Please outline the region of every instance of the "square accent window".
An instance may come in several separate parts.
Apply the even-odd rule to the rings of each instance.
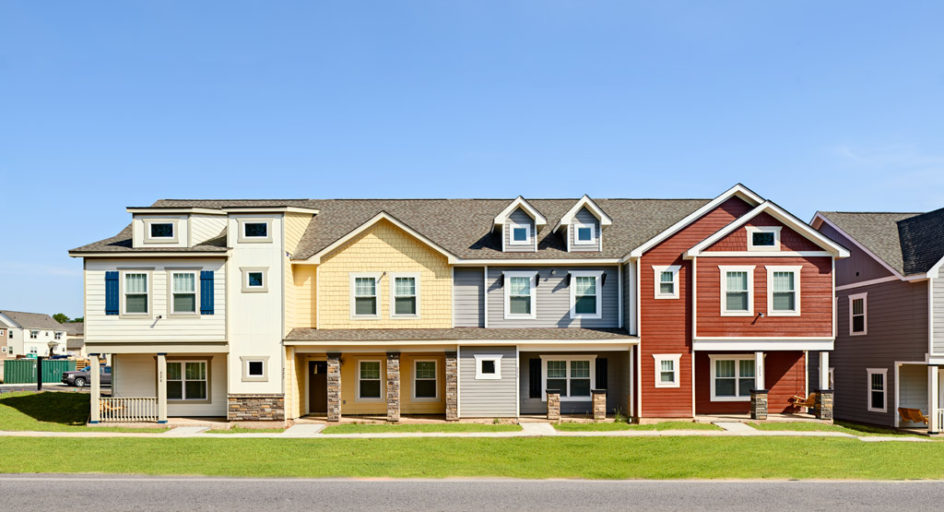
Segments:
[[[655,363],[655,387],[660,388],[676,388],[680,387],[680,369],[679,369],[681,354],[654,354],[653,356]]]
[[[263,382],[268,381],[268,375],[267,371],[269,356],[240,356],[240,360],[242,365],[242,382]]]
[[[887,373],[887,369],[883,369],[867,368],[868,386],[868,405],[867,410],[871,412],[887,412],[887,407],[886,385]]]
[[[358,398],[372,400],[381,398],[381,361],[360,361],[358,368]]]
[[[254,293],[257,292],[268,292],[267,273],[268,268],[260,267],[241,267],[240,269],[242,273],[242,292]]]
[[[596,243],[596,230],[594,225],[590,224],[575,224],[575,234],[574,243],[578,245],[592,245]]]
[[[379,275],[351,274],[351,318],[375,318],[379,315],[378,292],[378,283]]]
[[[187,272],[171,272],[171,287],[172,295],[171,299],[172,313],[197,313],[197,276],[196,272],[189,271]]]
[[[750,226],[746,228],[748,236],[748,251],[780,251],[780,240],[781,226]]]
[[[150,238],[160,238],[165,239],[174,238],[174,223],[149,223],[150,234]]]
[[[148,314],[149,310],[148,273],[128,272],[124,274],[124,314]]]
[[[268,238],[268,223],[264,222],[247,222],[243,224],[243,235],[247,238]]]
[[[799,293],[800,287],[801,266],[767,266],[768,306],[768,314],[772,316],[800,316],[800,297]]]
[[[537,272],[525,271],[506,271],[503,275],[504,281],[505,313],[504,318],[535,318],[535,287],[537,276]]]
[[[527,245],[531,243],[531,227],[527,224],[511,224],[510,227],[511,231],[510,242],[513,245]]]
[[[849,334],[855,336],[867,334],[867,293],[849,295]]]
[[[659,266],[653,265],[654,277],[654,297],[657,299],[679,299],[679,289],[678,278],[680,267],[679,265]]]
[[[247,364],[247,374],[250,376],[260,376],[264,375],[264,363],[261,361],[249,361]]]
[[[474,357],[476,364],[476,372],[475,379],[480,380],[501,380],[501,363],[502,355],[480,354],[475,354]]]
[[[392,294],[391,301],[392,306],[391,317],[401,317],[416,318],[418,315],[418,275],[410,275],[392,274],[391,277],[393,285],[391,289]]]
[[[570,278],[571,304],[570,315],[571,319],[583,318],[588,319],[599,319],[602,315],[602,271],[570,271]]]
[[[755,384],[755,355],[739,355],[718,357],[710,356],[711,362],[710,370],[711,376],[711,401],[749,401],[751,391]]]
[[[721,316],[753,316],[753,272],[755,267],[751,266],[745,267],[731,267],[721,266]]]
[[[542,399],[546,401],[547,392],[556,390],[560,395],[561,401],[589,401],[595,376],[595,357],[567,356],[541,356],[544,371],[543,390]]]
[[[413,398],[418,399],[434,399],[438,398],[437,372],[437,365],[436,361],[430,360],[417,360],[414,364],[414,375]]]
[[[168,400],[208,400],[208,377],[206,361],[167,361],[166,366],[167,379],[166,383]]]

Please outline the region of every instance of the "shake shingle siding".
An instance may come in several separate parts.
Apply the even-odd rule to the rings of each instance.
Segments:
[[[484,327],[484,268],[454,268],[454,284],[453,288],[455,300],[455,327]]]
[[[486,417],[513,417],[517,415],[516,391],[517,387],[517,369],[516,348],[512,346],[498,346],[494,347],[459,347],[459,413],[463,418]],[[476,379],[476,354],[501,355],[501,379]]]
[[[487,313],[489,328],[567,327],[604,328],[619,328],[619,298],[618,267],[614,266],[601,267],[545,267],[538,269],[529,269],[521,267],[488,267],[488,290]],[[606,275],[605,283],[600,286],[601,304],[601,319],[570,319],[571,304],[569,283],[574,281],[567,278],[570,270],[604,271]],[[504,271],[530,271],[538,273],[539,282],[535,290],[535,303],[536,319],[505,319],[505,292],[502,280]]]

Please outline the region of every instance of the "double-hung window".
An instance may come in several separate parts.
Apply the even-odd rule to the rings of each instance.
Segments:
[[[167,400],[208,400],[208,374],[206,361],[168,361],[166,365],[167,379]]]
[[[571,281],[571,301],[570,318],[600,319],[602,315],[602,271],[570,271]]]
[[[418,302],[418,275],[402,275],[394,274],[391,276],[393,285],[391,289],[392,293],[391,304],[392,302],[391,317],[409,317],[414,318],[419,315]]]
[[[590,400],[592,383],[595,376],[595,356],[588,357],[576,356],[542,356],[544,368],[544,391],[543,396],[546,401],[547,390],[555,390],[559,392],[562,401],[585,401]]]
[[[149,274],[145,272],[126,272],[124,275],[124,314],[149,314],[149,285],[148,280]]]
[[[679,299],[679,287],[678,278],[680,267],[679,265],[659,266],[653,265],[654,277],[654,297],[657,299]]]
[[[55,332],[54,337],[54,339],[59,340],[61,340],[62,336],[62,332]]]
[[[849,295],[849,334],[854,336],[867,334],[867,293]]]
[[[735,356],[710,356],[711,401],[749,401],[751,389],[755,387],[755,355],[739,355]]]
[[[772,316],[800,316],[800,284],[801,266],[767,266],[768,306],[768,314]]]
[[[33,339],[37,339],[38,337],[39,331],[37,330],[31,330],[30,333],[30,338]]]
[[[351,306],[352,318],[375,318],[379,315],[378,292],[378,286],[379,274],[351,274],[351,287],[352,291],[351,302]]]
[[[680,387],[680,382],[679,378],[680,372],[679,367],[681,354],[654,354],[653,357],[655,361],[655,387],[661,387],[676,388]]]
[[[361,360],[358,366],[358,399],[365,400],[375,400],[381,398],[381,362],[376,360]]]
[[[754,266],[720,266],[721,276],[721,316],[753,316],[753,276]]]
[[[190,314],[197,313],[197,276],[196,272],[190,271],[172,271],[171,274],[171,312],[181,314]]]
[[[416,360],[414,363],[414,375],[413,398],[423,400],[432,400],[438,398],[437,373],[437,364],[435,360]]]
[[[531,319],[536,318],[535,303],[535,288],[537,276],[537,272],[523,271],[508,271],[504,273],[505,287],[505,318],[526,318]]]
[[[868,405],[867,410],[871,412],[887,412],[887,406],[886,384],[887,376],[887,369],[867,368],[868,383]]]

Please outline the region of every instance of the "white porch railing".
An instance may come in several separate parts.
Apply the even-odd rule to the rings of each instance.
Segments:
[[[158,421],[158,402],[156,397],[103,397],[99,399],[100,422],[145,422]]]
[[[942,409],[937,409],[937,426],[939,430],[944,429],[944,408],[940,408]]]

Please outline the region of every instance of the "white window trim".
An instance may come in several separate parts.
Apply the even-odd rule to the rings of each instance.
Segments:
[[[177,244],[179,240],[178,219],[143,219],[144,229],[144,242],[148,244]],[[152,224],[170,224],[172,227],[172,236],[168,237],[151,237],[151,228]]]
[[[547,402],[548,361],[566,361],[566,379],[568,388],[566,397],[561,392],[560,401],[587,402],[592,401],[592,391],[595,387],[595,363],[596,355],[541,355],[542,377],[542,401]],[[573,397],[569,396],[569,390],[571,378],[571,361],[588,361],[589,365],[590,395],[583,397]]]
[[[264,293],[268,292],[268,274],[267,276],[268,267],[240,267],[242,275],[241,287],[241,291],[245,293]],[[249,273],[262,272],[263,286],[249,286]]]
[[[376,359],[361,359],[357,361],[356,382],[357,391],[356,392],[356,401],[363,402],[379,402],[384,401],[385,390],[384,379],[384,372],[383,361]],[[379,367],[378,379],[380,384],[379,387],[379,397],[363,397],[361,394],[361,365],[366,362],[374,362],[378,363]]]
[[[119,309],[120,317],[131,318],[151,318],[153,313],[153,273],[151,269],[121,269],[119,272]],[[142,274],[146,275],[147,293],[147,311],[143,313],[138,313],[134,312],[130,313],[126,311],[126,291],[125,286],[127,274]]]
[[[654,299],[679,299],[679,271],[681,267],[680,265],[654,265],[652,266],[654,273]],[[673,294],[665,294],[661,292],[661,276],[662,272],[673,272]]]
[[[573,233],[573,241],[574,245],[587,246],[592,246],[597,244],[598,237],[596,224],[592,223],[586,223],[574,222],[573,225],[574,232]],[[589,228],[591,232],[591,239],[587,241],[583,241],[579,239],[579,230],[582,228]]]
[[[602,281],[603,271],[578,271],[574,270],[569,272],[571,281],[569,288],[570,296],[570,310],[569,315],[570,319],[602,319],[602,303],[603,299],[602,286]],[[591,277],[595,278],[595,312],[591,314],[587,313],[576,313],[576,279],[579,277]],[[531,311],[534,312],[534,306]]]
[[[802,266],[766,266],[767,272],[767,316],[783,316],[785,317],[801,315],[801,276]],[[794,272],[794,289],[795,299],[794,304],[795,308],[791,311],[782,311],[774,310],[774,295],[773,274],[776,272]]]
[[[888,396],[888,380],[887,376],[888,370],[887,368],[867,368],[867,387],[867,399],[866,403],[868,412],[876,412],[883,413],[887,412]],[[872,376],[876,374],[881,374],[883,377],[883,407],[880,409],[872,407],[871,396],[873,391],[872,386]]]
[[[499,354],[474,354],[475,364],[475,380],[501,380],[501,360],[503,356]],[[483,374],[481,371],[481,361],[491,360],[495,362],[495,374]]]
[[[848,304],[849,314],[848,318],[849,322],[848,328],[850,336],[863,336],[868,334],[868,293],[852,294],[848,296]],[[863,331],[859,332],[855,332],[853,329],[853,301],[861,298],[863,302]]]
[[[680,371],[679,367],[681,354],[653,354],[655,373],[655,388],[680,388]],[[673,365],[674,373],[673,382],[667,383],[661,381],[661,375],[662,371],[661,367],[661,363],[666,360],[673,361]]]
[[[439,401],[440,398],[439,393],[439,364],[437,359],[417,359],[413,361],[412,390],[412,400],[418,402],[432,402]],[[435,397],[417,397],[416,392],[417,370],[417,364],[422,362],[432,362],[434,365],[434,369]],[[422,379],[426,381],[430,379]]]
[[[782,226],[746,226],[747,236],[747,251],[768,252],[780,251],[781,243],[781,234]],[[753,233],[774,233],[774,246],[755,246],[753,243]]]
[[[31,330],[30,333],[30,339],[38,339],[39,331],[37,330]]]
[[[190,269],[166,268],[168,297],[168,314],[174,316],[200,316],[200,287],[200,270]],[[174,299],[173,279],[175,274],[194,274],[194,294],[195,298],[194,307],[194,311],[185,311],[179,312],[175,310]]]
[[[381,304],[380,299],[381,295],[380,286],[380,279],[383,273],[377,272],[353,272],[349,274],[349,296],[350,318],[357,320],[370,320],[380,318]],[[356,314],[356,288],[355,284],[357,278],[373,278],[375,283],[375,296],[376,305],[374,314]]]
[[[272,218],[239,218],[237,221],[238,234],[237,232],[237,241],[240,243],[266,243],[272,241]],[[266,237],[252,236],[246,236],[245,232],[246,224],[266,224]]]
[[[754,316],[754,274],[755,266],[719,266],[720,274],[720,283],[721,297],[720,306],[721,316]],[[748,282],[747,281],[748,305],[748,311],[728,311],[726,298],[727,290],[727,272],[747,272]]]
[[[503,291],[504,297],[504,319],[535,319],[537,315],[536,292],[538,275],[538,271],[503,271],[504,281]],[[510,281],[512,277],[526,277],[530,278],[530,297],[531,303],[530,314],[513,314],[510,310]]]
[[[240,356],[242,371],[242,382],[264,382],[268,381],[268,364],[269,356]],[[250,375],[249,370],[249,362],[262,362],[263,371],[262,375]]]
[[[509,228],[508,243],[510,245],[523,246],[532,244],[532,237],[531,226],[530,224],[514,223],[508,223]],[[516,241],[514,238],[514,230],[517,228],[522,228],[526,229],[527,237],[525,241]]]
[[[756,361],[754,354],[709,354],[710,370],[710,401],[715,402],[746,402],[750,401],[750,395],[745,396],[723,397],[717,396],[715,387],[716,367],[715,362],[719,360],[732,360],[737,362],[735,365],[735,393],[739,393],[740,367],[739,361],[746,360]],[[755,377],[758,370],[755,365]]]
[[[390,273],[389,276],[390,301],[389,316],[393,319],[415,319],[420,318],[420,273]],[[398,314],[395,312],[396,306],[396,278],[414,278],[415,303],[416,311],[414,314]],[[378,313],[379,311],[379,302],[378,304]]]

